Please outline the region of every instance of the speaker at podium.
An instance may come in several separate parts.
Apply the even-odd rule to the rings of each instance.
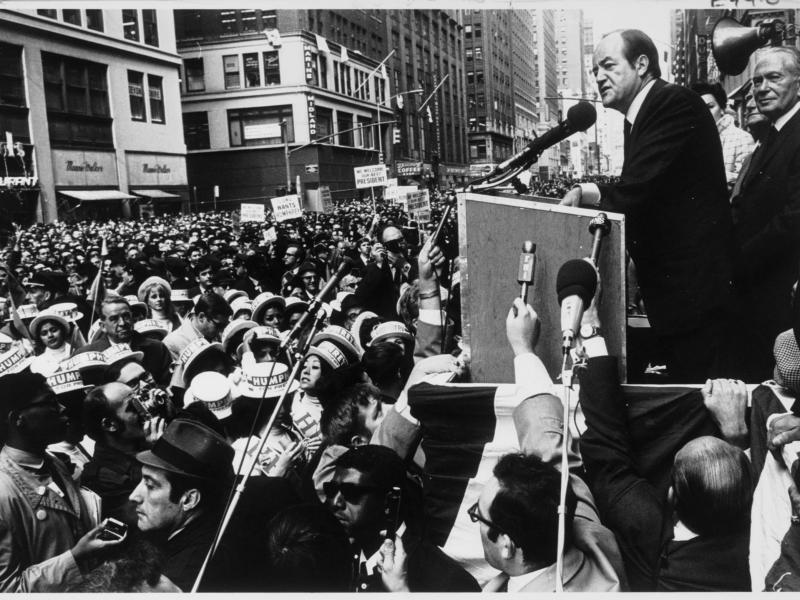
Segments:
[[[569,260],[590,257],[593,240],[588,225],[600,212],[590,209],[561,206],[554,199],[536,197],[514,198],[470,192],[459,195],[458,210],[460,255],[465,258],[461,265],[461,295],[462,329],[465,347],[470,352],[472,381],[478,383],[514,383],[513,356],[505,336],[505,321],[513,299],[520,295],[517,274],[522,243],[530,239],[536,246],[536,263],[533,283],[528,294],[528,301],[541,319],[541,334],[535,350],[554,380],[561,374],[562,359],[559,303],[556,291],[556,276],[562,265]],[[598,261],[602,282],[602,300],[599,308],[604,337],[610,354],[619,357],[621,381],[626,381],[626,294],[625,223],[623,214],[606,212],[611,229],[604,238]]]

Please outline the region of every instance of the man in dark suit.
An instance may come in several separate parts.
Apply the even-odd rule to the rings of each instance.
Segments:
[[[403,460],[391,448],[375,445],[362,445],[350,449],[338,458],[333,479],[323,484],[327,506],[345,528],[354,545],[357,587],[358,591],[373,592],[389,591],[432,592],[479,592],[480,588],[474,578],[436,546],[420,537],[417,527],[409,519],[414,511],[409,510],[411,495]],[[397,520],[397,539],[402,540],[406,561],[405,577],[398,588],[387,574],[386,556],[382,551],[384,540],[381,530],[386,530],[389,519],[385,516],[386,498],[394,486],[402,490]]]
[[[792,326],[791,314],[791,289],[798,276],[798,261],[800,257],[800,114],[800,101],[800,52],[790,47],[765,48],[759,52],[753,78],[754,95],[759,111],[769,119],[772,129],[756,149],[747,168],[743,169],[735,186],[732,201],[734,231],[739,251],[736,263],[735,282],[742,292],[748,323],[751,327],[751,341],[748,345],[748,364],[755,367],[751,377],[760,381],[771,377],[773,344],[777,335]]]
[[[580,184],[568,192],[561,204],[583,206],[624,213],[626,217],[627,248],[635,264],[650,324],[665,352],[669,374],[674,381],[704,381],[709,375],[731,372],[728,356],[732,345],[725,338],[730,330],[727,309],[731,296],[732,232],[721,146],[715,123],[699,96],[685,88],[667,83],[660,78],[657,49],[649,37],[637,29],[609,33],[598,45],[594,55],[594,70],[603,105],[625,114],[625,158],[620,179],[616,184]]]

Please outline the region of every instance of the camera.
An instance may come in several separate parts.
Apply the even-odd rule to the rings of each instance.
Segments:
[[[153,388],[143,391],[140,397],[140,403],[150,417],[168,417],[168,408],[169,399],[166,391],[158,388]]]
[[[121,540],[125,537],[128,528],[126,524],[114,518],[108,518],[103,528],[98,537],[102,540]]]

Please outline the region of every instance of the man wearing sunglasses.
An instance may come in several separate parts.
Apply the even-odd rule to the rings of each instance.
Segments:
[[[327,507],[345,528],[353,544],[356,590],[367,592],[394,591],[429,592],[474,592],[480,589],[476,581],[449,556],[413,531],[419,528],[405,518],[413,513],[409,508],[410,487],[403,462],[393,450],[383,446],[365,445],[349,449],[338,460],[333,478],[323,485]],[[387,496],[394,487],[401,488],[401,500],[396,519],[386,519],[384,510],[387,505]],[[385,543],[385,534],[390,520],[398,527],[394,544]],[[421,507],[417,507],[413,514],[421,514]]]

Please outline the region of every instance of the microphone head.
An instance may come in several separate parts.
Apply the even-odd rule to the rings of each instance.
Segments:
[[[524,253],[529,254],[534,252],[535,250],[535,245],[532,241],[528,240],[523,243],[522,249],[522,253]]]
[[[597,276],[595,270],[587,261],[579,259],[574,259],[563,264],[557,275],[556,286],[559,304],[561,304],[566,297],[573,295],[579,296],[583,302],[585,307],[589,306],[595,293],[597,286]]]
[[[596,121],[597,115],[596,110],[592,104],[584,101],[573,105],[567,112],[567,120],[570,126],[573,131],[584,131],[593,125]]]

